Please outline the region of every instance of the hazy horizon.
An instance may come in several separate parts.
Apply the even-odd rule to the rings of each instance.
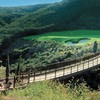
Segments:
[[[32,5],[41,4],[50,3],[59,2],[63,0],[33,0],[35,1],[31,0],[0,0],[0,7],[8,7],[21,6]]]

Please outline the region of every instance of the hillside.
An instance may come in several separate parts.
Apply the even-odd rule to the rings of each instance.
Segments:
[[[100,0],[62,0],[61,2],[46,4],[33,5],[16,7],[0,7],[0,61],[3,63],[0,63],[2,65],[0,73],[0,78],[5,76],[4,72],[8,65],[9,70],[5,72],[9,72],[9,76],[18,75],[16,74],[20,75],[26,73],[38,71],[42,74],[42,71],[56,68],[64,66],[71,63],[70,61],[83,63],[84,61],[88,61],[88,58],[95,56],[95,52],[96,53],[100,52]],[[32,84],[28,84],[28,86],[24,88],[16,89],[7,91],[5,97],[0,91],[0,100],[19,100],[20,98],[23,100],[100,100],[100,91],[96,91],[100,89],[100,68],[90,70],[92,71],[84,73],[84,75],[77,76],[68,82],[68,80],[61,81],[61,83],[55,81],[49,81],[37,82]],[[68,42],[70,42],[76,45],[67,45]],[[77,66],[77,71],[79,71],[81,65]],[[90,64],[95,65],[96,61],[95,60]],[[82,64],[90,68],[90,66],[87,66],[90,62],[87,64]],[[85,41],[84,43],[80,43],[81,40]],[[73,68],[71,66],[71,72],[73,72]],[[21,82],[16,76],[15,78],[19,81]],[[67,70],[63,70],[63,73]],[[56,69],[55,71],[55,72],[57,76]],[[70,71],[68,67],[68,72]],[[95,43],[97,44],[95,47]],[[30,76],[30,74],[27,75]]]
[[[20,17],[30,13],[32,13],[38,10],[39,9],[43,8],[49,5],[47,4],[40,4],[38,5],[34,5],[26,6],[12,7],[0,7],[0,26],[5,26],[6,24],[5,23],[9,24],[14,21],[18,18],[20,18]]]
[[[75,29],[79,27],[79,23],[81,25],[80,28],[82,28],[84,24],[84,28],[88,29],[86,28],[89,28],[87,26],[87,22],[89,27],[90,25],[92,28],[92,24],[88,23],[91,22],[89,21],[96,22],[98,23],[96,24],[97,26],[99,22],[98,22],[100,14],[99,16],[99,8],[100,6],[98,5],[100,2],[99,0],[90,0],[86,1],[82,0],[71,0],[67,1],[65,0],[59,3],[56,3],[48,5],[48,6],[43,9],[41,9],[34,13],[34,12],[29,13],[31,14],[24,15],[26,16],[19,18],[21,19],[18,19],[12,23],[8,26],[6,28],[12,27],[13,28],[17,26],[18,28],[18,26],[22,28],[30,27],[39,28],[37,27],[41,27],[45,26],[44,27],[48,25],[54,25],[52,26],[56,29],[54,30],[60,30],[69,29],[69,26],[73,26],[73,24],[76,25]],[[94,25],[94,29],[96,28]],[[23,10],[22,10],[23,12],[25,11]],[[73,28],[74,27],[70,28],[73,29]],[[25,26],[24,24],[25,22]],[[98,27],[100,27],[99,25]]]
[[[22,31],[20,29],[16,28],[13,29],[11,25],[11,27],[8,27],[8,26],[19,18],[20,20],[20,18],[25,16],[31,13],[33,13],[39,10],[39,9],[43,9],[45,7],[49,5],[50,4],[40,4],[36,5],[32,5],[26,6],[12,7],[0,7],[0,47],[3,43],[1,42],[7,39],[11,36],[14,35],[12,33],[15,33],[15,30],[17,30],[16,33],[19,34],[19,31]],[[17,37],[15,35],[15,41]],[[13,35],[9,35],[11,34],[12,34]],[[11,43],[10,41],[9,43]],[[0,48],[2,48],[1,46]],[[7,27],[9,28],[6,28]]]
[[[10,25],[11,26],[15,27],[16,26],[21,25],[19,26],[23,28],[30,27],[34,27],[36,28],[45,26],[49,25],[53,26],[52,27],[53,32],[55,30],[59,31],[57,30],[74,29],[78,28],[80,29],[84,27],[86,29],[91,29],[89,28],[95,29],[100,28],[100,26],[98,25],[99,21],[99,19],[98,21],[100,15],[99,14],[99,8],[100,6],[95,4],[97,3],[98,5],[100,1],[98,0],[97,1],[91,0],[86,1],[82,0],[69,0],[69,2],[65,0],[64,1],[50,5],[44,9],[41,10],[35,13],[36,14],[32,13],[30,14],[17,20],[17,23],[15,22]],[[93,26],[91,23],[90,25],[90,21],[95,25],[94,28],[92,28]],[[24,21],[26,24],[27,25],[23,25]],[[97,26],[99,27],[95,27],[96,26]],[[13,24],[15,25],[12,25]],[[95,24],[96,23],[96,25]]]
[[[98,5],[100,1],[98,0],[90,0],[86,1],[82,0],[68,0],[70,1],[63,0],[63,1],[59,3],[49,4],[48,6],[46,5],[30,6],[26,7],[12,8],[1,8],[0,14],[1,13],[4,11],[6,13],[16,14],[30,12],[30,14],[24,14],[26,15],[16,20],[9,25],[5,27],[7,28],[11,28],[10,27],[14,28],[16,27],[25,28],[29,27],[34,28],[42,27],[48,25],[52,25],[54,30],[60,30],[69,29],[71,26],[71,29],[75,28],[79,28],[81,29],[84,25],[84,28],[89,29],[89,27],[92,28],[93,26],[91,23],[90,25],[90,21],[95,22],[97,22],[98,23],[94,26],[94,30],[95,29],[98,29],[100,26],[98,25],[99,15],[99,8],[100,6]],[[34,11],[38,11],[36,12],[34,14]],[[87,28],[87,24],[88,22],[88,26]],[[96,26],[99,26],[96,28],[95,26]],[[44,6],[44,9],[40,9],[43,8]]]
[[[30,13],[42,8],[48,6],[48,4],[40,4],[36,5],[33,5],[25,6],[11,7],[0,7],[0,15],[1,13],[6,14],[16,14],[20,13],[18,14],[26,13]]]
[[[5,49],[7,48],[6,43],[7,41],[8,43],[7,45],[12,43],[12,41],[15,41],[17,37],[18,38],[29,35],[32,35],[44,33],[48,31],[60,31],[64,30],[81,29],[100,29],[100,24],[99,26],[100,20],[100,15],[99,11],[100,5],[100,0],[63,0],[62,2],[45,5],[41,7],[35,6],[32,9],[32,6],[23,8],[23,9],[19,7],[20,8],[14,8],[14,11],[12,11],[12,8],[9,8],[13,14],[14,12],[18,15],[17,16],[14,20],[12,18],[10,22],[4,21],[6,20],[1,20],[0,37],[1,44],[3,44],[0,48]],[[4,11],[7,12],[7,11],[8,10]],[[27,8],[29,9],[26,9]]]

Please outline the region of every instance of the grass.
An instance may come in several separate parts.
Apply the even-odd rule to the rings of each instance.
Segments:
[[[68,41],[69,41],[77,43],[81,40],[85,38],[86,39],[90,39],[89,43],[90,42],[96,41],[100,41],[99,38],[100,40],[100,30],[70,30],[72,31],[67,31],[55,32],[51,32],[39,35],[36,35],[24,37],[24,39],[33,40],[31,39],[36,39],[41,41],[48,40],[53,40],[64,43],[64,44]]]
[[[81,84],[77,86],[77,84],[74,88],[70,88],[70,83],[69,83],[66,85],[64,85],[58,82],[46,81],[42,82],[33,83],[29,85],[24,89],[17,89],[9,91],[7,91],[7,95],[6,96],[0,95],[0,100],[21,100],[19,99],[24,100],[100,100],[100,92],[95,91],[91,92],[88,87],[87,88],[85,83],[83,83]]]
[[[6,68],[2,66],[0,66],[0,78],[4,78],[5,76],[5,72]]]

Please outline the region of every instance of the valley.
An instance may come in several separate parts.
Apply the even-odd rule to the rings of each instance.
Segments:
[[[100,0],[61,0],[63,1],[52,3],[42,4],[22,6],[10,7],[0,7],[0,77],[1,81],[0,86],[1,88],[4,84],[7,91],[0,92],[0,100],[20,100],[20,98],[23,100],[100,100],[100,63],[99,58],[95,59],[100,53]],[[9,90],[8,84],[11,80],[8,78],[13,77],[12,79],[13,83],[15,83],[19,86],[23,85],[22,84],[24,79],[27,80],[27,86],[18,88],[20,89]],[[66,75],[66,80],[61,80],[55,79],[57,75],[62,76]],[[79,74],[75,76],[73,73],[83,70],[84,74]],[[44,78],[45,81],[41,82],[36,82],[31,79],[36,79],[40,81],[40,78]],[[71,78],[67,79],[68,73],[72,74]],[[85,72],[85,68],[89,69],[89,67],[96,67],[94,68],[90,68],[90,70]],[[3,84],[2,78],[6,78],[5,79]],[[50,75],[52,80],[45,80],[50,79]],[[35,82],[30,84],[29,84],[31,80],[31,82]],[[13,86],[16,84],[11,84]]]

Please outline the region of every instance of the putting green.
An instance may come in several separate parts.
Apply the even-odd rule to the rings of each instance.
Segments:
[[[69,31],[65,31],[55,32],[50,32],[43,34],[39,35],[35,35],[24,37],[24,39],[33,40],[31,39],[36,39],[42,41],[49,40],[53,40],[64,43],[68,41],[74,42],[77,43],[81,40],[84,39],[90,39],[87,43],[89,42],[100,41],[99,38],[100,40],[100,30],[73,30]]]

